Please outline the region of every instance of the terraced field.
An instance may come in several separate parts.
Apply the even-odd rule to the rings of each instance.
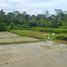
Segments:
[[[0,32],[0,44],[6,44],[13,43],[17,43],[30,42],[37,41],[39,40],[34,38],[28,37],[22,37],[13,33],[7,32]]]
[[[40,40],[29,37],[22,37],[18,35],[8,32],[1,32],[0,35],[0,67],[67,67],[67,44],[62,44],[55,42],[50,41],[38,42],[26,43],[22,43],[25,42],[38,41]],[[5,45],[2,44],[6,43],[5,44]],[[21,41],[21,45],[20,43]],[[13,44],[10,44],[11,43]]]

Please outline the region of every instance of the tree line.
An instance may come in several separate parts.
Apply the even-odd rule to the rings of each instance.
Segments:
[[[41,27],[54,28],[66,28],[67,30],[67,11],[63,11],[60,9],[55,9],[55,14],[50,14],[50,12],[48,10],[46,11],[42,14],[34,15],[30,15],[26,13],[28,12],[23,11],[25,12],[21,13],[18,11],[11,12],[7,13],[3,11],[5,10],[0,10],[0,31],[3,31],[13,29],[17,29],[28,28],[37,27]]]

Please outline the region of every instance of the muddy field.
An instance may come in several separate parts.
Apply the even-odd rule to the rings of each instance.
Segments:
[[[52,42],[37,42],[35,43],[31,43],[23,44],[19,44],[5,45],[0,45],[0,67],[67,67],[67,46],[62,44],[57,45],[59,44],[55,44]],[[50,43],[52,45],[47,45]]]
[[[26,42],[37,41],[39,40],[34,38],[28,37],[22,37],[13,33],[7,32],[0,32],[0,44],[13,43],[19,43],[22,42],[20,43]]]
[[[40,41],[39,40],[34,38],[28,37],[22,37],[18,35],[8,32],[0,32],[0,67],[67,67],[67,45],[65,44],[56,43],[55,41],[55,43],[51,41],[37,42],[32,43],[28,43],[24,44],[26,43],[20,44],[6,44],[6,43],[10,43],[19,42],[20,43],[21,42],[28,41],[32,42],[30,41],[38,41],[36,40]],[[5,44],[4,46],[3,43],[5,43]]]

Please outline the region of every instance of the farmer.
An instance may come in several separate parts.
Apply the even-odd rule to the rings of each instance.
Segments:
[[[51,35],[48,35],[47,39],[50,40],[51,39]]]
[[[47,39],[50,40],[52,39],[55,34],[56,33],[51,33],[53,34],[48,35]]]

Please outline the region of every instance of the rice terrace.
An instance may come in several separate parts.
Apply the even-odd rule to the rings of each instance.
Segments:
[[[23,37],[14,33],[8,32],[0,32],[0,67],[20,67],[18,66],[23,67],[64,67],[62,66],[66,67],[67,65],[67,47],[66,43],[64,44],[55,43],[50,41],[44,41],[46,40],[42,41],[42,39],[40,42],[40,39],[38,39],[30,37]],[[44,34],[43,32],[42,34]]]
[[[0,0],[0,67],[67,67],[67,4],[66,0]]]

